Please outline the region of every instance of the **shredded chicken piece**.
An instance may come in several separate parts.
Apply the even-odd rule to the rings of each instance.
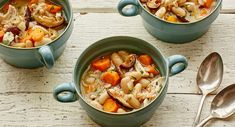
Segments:
[[[141,73],[143,77],[148,77],[149,75],[149,73],[145,71],[144,67],[143,67],[139,61],[140,60],[136,60],[136,62],[134,66],[137,71]]]
[[[19,15],[18,17],[18,13],[15,7],[11,5],[9,5],[9,8],[6,14],[5,15],[1,14],[0,16],[0,20],[1,24],[6,25],[7,24],[11,24],[16,25],[20,23],[20,20],[21,22]]]

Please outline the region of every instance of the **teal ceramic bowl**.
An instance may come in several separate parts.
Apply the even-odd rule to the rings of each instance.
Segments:
[[[52,68],[56,59],[62,54],[66,46],[66,43],[70,36],[72,32],[73,28],[73,14],[71,5],[69,1],[67,0],[52,0],[57,3],[58,3],[63,6],[64,12],[64,14],[67,20],[68,24],[63,33],[56,39],[52,42],[46,45],[39,47],[25,49],[21,49],[8,46],[5,45],[1,43],[0,46],[0,52],[1,58],[5,60],[7,63],[16,67],[23,68],[36,68],[40,67],[45,66],[48,68]],[[2,7],[9,0],[2,0],[4,1],[0,1],[0,7]]]
[[[112,37],[101,40],[95,43],[90,46],[82,53],[78,59],[74,70],[73,79],[73,83],[64,83],[58,86],[54,90],[54,96],[57,101],[64,102],[70,102],[79,101],[80,104],[87,113],[90,118],[100,125],[104,127],[136,127],[141,125],[148,121],[154,113],[157,108],[162,102],[167,92],[168,82],[169,77],[179,73],[184,70],[187,66],[187,61],[184,56],[178,55],[171,56],[167,58],[155,47],[147,42],[139,39],[130,37],[119,36],[117,37]],[[136,53],[142,53],[150,55],[158,66],[163,77],[167,77],[165,79],[164,86],[161,91],[159,96],[147,106],[138,110],[122,114],[117,114],[105,112],[97,109],[88,104],[83,98],[81,94],[80,83],[82,75],[91,62],[93,60],[99,56],[111,52],[117,51],[120,50],[124,50]]]
[[[134,16],[139,15],[142,17],[144,26],[149,33],[155,37],[163,41],[176,44],[190,42],[197,39],[207,32],[210,26],[213,22],[218,16],[221,9],[222,0],[217,0],[217,3],[214,9],[211,13],[211,14],[204,18],[198,21],[190,23],[171,23],[158,18],[149,12],[144,8],[139,0],[121,0],[118,5],[118,10],[121,15],[126,16]],[[130,4],[132,7],[128,9],[123,9]]]

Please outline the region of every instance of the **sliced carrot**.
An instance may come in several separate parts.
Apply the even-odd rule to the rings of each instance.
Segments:
[[[118,106],[117,102],[110,98],[111,99],[108,99],[104,102],[103,107],[104,111],[111,112],[117,112],[117,111],[119,107],[119,104]]]
[[[120,77],[118,73],[114,71],[108,71],[110,72],[106,72],[102,74],[101,79],[103,82],[111,84],[113,86],[117,85],[120,81]]]
[[[47,4],[47,11],[48,11],[54,14],[61,11],[62,10],[62,6],[55,5],[49,4]]]
[[[7,12],[9,8],[10,3],[6,3],[3,7],[3,9],[2,7],[3,12]]]
[[[100,58],[92,62],[92,67],[97,70],[104,71],[105,71],[111,66],[111,62],[109,58]]]
[[[175,23],[173,22],[177,22],[177,17],[175,16],[169,16],[168,18],[167,16],[167,21]]]
[[[38,3],[40,1],[38,0],[30,0],[29,4],[31,5],[32,4]]]
[[[139,58],[139,60],[142,64],[147,65],[153,64],[152,63],[152,58],[148,55],[141,55]]]
[[[207,15],[207,9],[203,8],[202,10],[201,8],[201,14],[200,12],[201,16]]]
[[[31,34],[33,40],[36,41],[41,41],[45,35],[44,31],[42,29],[38,28],[37,28],[33,30]]]
[[[210,8],[212,4],[214,1],[215,0],[206,0],[205,5],[204,6],[208,8]]]
[[[0,41],[1,43],[3,41],[4,33],[5,35],[4,31],[1,30],[0,33]]]
[[[146,71],[155,75],[161,74],[160,73],[154,66],[150,65],[149,66],[148,64],[147,69]]]

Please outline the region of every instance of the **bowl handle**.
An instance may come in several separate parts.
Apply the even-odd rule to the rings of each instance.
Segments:
[[[54,65],[54,60],[55,62],[54,57],[54,56],[50,47],[46,45],[47,46],[44,46],[40,47],[38,51],[42,58],[42,60],[41,60],[44,65],[49,69],[51,69]]]
[[[170,76],[173,76],[183,71],[187,68],[188,64],[186,57],[185,57],[181,55],[175,55],[168,57],[168,61],[170,70]]]
[[[137,0],[121,0],[118,5],[118,10],[121,15],[126,16],[135,16],[139,14],[139,6]],[[125,10],[124,8],[129,5],[132,5],[131,8]]]
[[[75,102],[77,100],[76,91],[74,85],[70,83],[64,83],[59,85],[54,89],[53,94],[54,97],[57,101],[62,102]],[[62,94],[63,93],[65,94]]]

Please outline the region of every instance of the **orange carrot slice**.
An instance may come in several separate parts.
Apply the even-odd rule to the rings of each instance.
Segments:
[[[3,41],[4,33],[5,35],[4,31],[1,30],[0,33],[0,41],[1,43]]]
[[[113,86],[117,85],[120,81],[120,77],[118,73],[114,71],[110,71],[108,72],[104,72],[106,73],[102,74],[101,79],[103,82],[111,84]]]
[[[207,11],[204,7],[202,10],[201,8],[201,14],[200,12],[201,16],[203,16],[207,15]]]
[[[210,8],[214,0],[206,0],[205,5],[205,7]]]
[[[118,111],[119,106],[116,101],[115,101],[112,99],[108,99],[104,102],[103,107],[104,111],[111,112],[117,112],[117,109]]]
[[[92,67],[97,70],[104,71],[105,71],[111,66],[111,62],[109,58],[102,58],[98,59],[92,62]]]
[[[169,16],[167,19],[167,21],[175,23],[176,21],[177,23],[177,17],[175,16]]]
[[[47,11],[48,11],[54,14],[58,12],[62,11],[62,7],[57,5],[47,4]]]
[[[152,58],[148,55],[141,55],[139,58],[139,60],[142,64],[147,65],[153,64],[152,63]]]
[[[147,69],[146,71],[155,75],[161,74],[160,73],[154,66],[150,65],[149,66],[148,64]]]
[[[37,28],[33,30],[31,34],[33,40],[36,41],[41,41],[45,35],[44,31],[41,29]]]
[[[2,10],[5,12],[7,12],[9,8],[10,3],[7,3],[3,6]]]

